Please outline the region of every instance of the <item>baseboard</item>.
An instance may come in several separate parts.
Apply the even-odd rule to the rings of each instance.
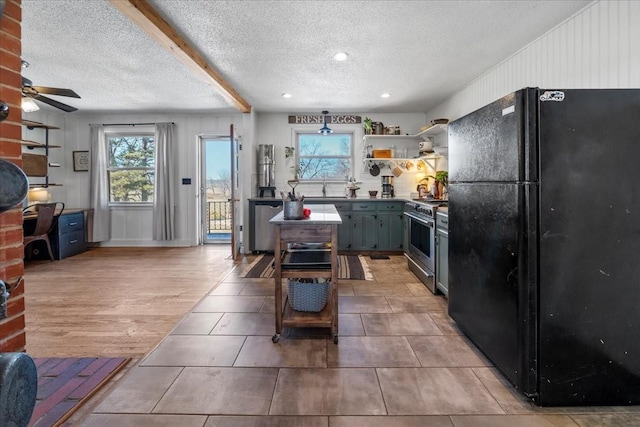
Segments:
[[[113,239],[108,241],[97,244],[89,244],[94,246],[103,247],[189,247],[193,246],[190,241],[182,239],[178,240],[168,240],[164,241],[148,240],[139,240],[117,239]]]

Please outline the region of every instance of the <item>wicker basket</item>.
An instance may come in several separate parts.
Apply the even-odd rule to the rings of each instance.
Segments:
[[[310,312],[320,312],[326,305],[330,291],[330,282],[323,279],[303,279],[310,282],[302,282],[301,279],[287,279],[288,300],[291,308],[297,311]]]

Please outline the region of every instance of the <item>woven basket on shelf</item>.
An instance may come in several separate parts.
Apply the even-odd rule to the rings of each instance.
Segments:
[[[288,279],[287,284],[288,300],[291,308],[297,311],[312,312],[320,312],[326,305],[330,291],[330,282],[323,279],[302,279],[310,282],[304,282],[299,279]]]

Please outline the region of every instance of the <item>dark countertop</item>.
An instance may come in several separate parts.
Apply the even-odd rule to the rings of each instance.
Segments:
[[[305,197],[304,202],[329,202],[352,201],[362,201],[385,202],[391,202],[396,201],[405,202],[412,201],[412,199],[405,197],[383,198],[377,197],[373,198],[368,196],[354,197],[356,198],[349,197],[331,196],[323,197],[312,196],[308,197]],[[278,197],[277,198],[271,197],[255,197],[253,198],[249,198],[248,201],[253,202],[270,202],[277,201],[281,203],[282,199]]]

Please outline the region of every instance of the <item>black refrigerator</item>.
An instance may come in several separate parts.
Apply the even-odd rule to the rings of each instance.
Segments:
[[[463,331],[515,387],[539,405],[550,406],[640,404],[640,89],[585,89],[551,90],[525,87],[449,124],[449,314]]]

